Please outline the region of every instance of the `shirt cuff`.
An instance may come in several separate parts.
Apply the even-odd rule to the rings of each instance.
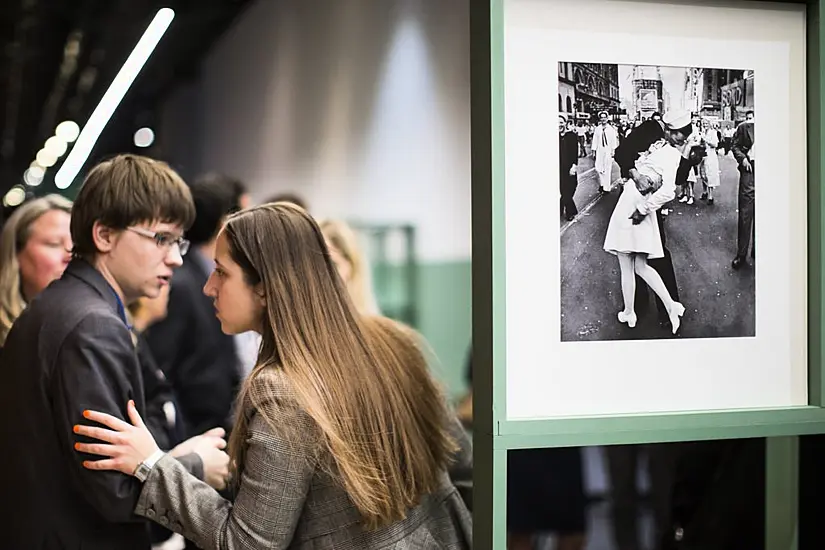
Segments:
[[[161,450],[157,450],[139,465],[138,466],[134,474],[141,482],[144,482],[155,465],[166,453]]]
[[[165,453],[163,450],[158,450],[143,462],[148,469],[152,469],[157,462]]]

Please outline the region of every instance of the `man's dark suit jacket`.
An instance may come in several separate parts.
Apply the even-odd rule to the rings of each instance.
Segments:
[[[560,175],[561,179],[575,177],[570,175],[569,171],[572,165],[578,164],[579,156],[579,145],[577,137],[574,132],[567,132],[560,136]]]
[[[232,409],[241,378],[234,338],[223,333],[211,299],[202,293],[209,274],[196,255],[200,252],[193,250],[186,256],[182,267],[177,270],[172,280],[167,317],[149,328],[145,335],[153,356],[174,388],[187,436],[191,437],[218,426],[224,427],[228,433],[232,425]]]
[[[166,378],[165,374],[157,365],[143,336],[139,334],[136,338],[136,348],[145,390],[144,395],[146,403],[146,415],[142,417],[147,427],[152,434],[159,447],[164,450],[168,450],[179,444],[186,438],[181,425],[177,420],[179,406],[176,399],[173,388]]]
[[[739,124],[735,132],[732,142],[732,152],[741,169],[742,163],[747,156],[754,144],[755,131],[753,122],[746,121]]]
[[[117,296],[98,270],[83,260],[73,260],[62,277],[32,301],[14,325],[6,340],[0,365],[4,383],[0,384],[0,486],[8,497],[3,514],[5,527],[0,532],[2,548],[41,550],[74,549],[95,550],[148,550],[147,523],[133,514],[142,486],[136,478],[121,473],[86,470],[81,461],[100,457],[77,453],[72,446],[80,438],[71,431],[74,424],[89,423],[81,416],[85,409],[96,409],[125,420],[127,401],[133,398],[140,413],[145,413],[143,382],[129,330],[120,315]],[[202,478],[202,464],[197,456],[190,455],[180,460],[194,473]]]

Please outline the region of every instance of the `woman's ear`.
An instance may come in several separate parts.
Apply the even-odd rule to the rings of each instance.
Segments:
[[[259,302],[262,307],[266,307],[266,301],[265,294],[262,283],[256,285],[254,290]]]

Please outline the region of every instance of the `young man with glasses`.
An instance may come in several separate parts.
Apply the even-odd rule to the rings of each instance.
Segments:
[[[170,281],[174,269],[180,266],[189,243],[181,237],[195,215],[191,195],[184,181],[166,164],[135,155],[121,155],[101,163],[90,171],[74,203],[71,222],[73,258],[62,277],[43,291],[18,318],[7,338],[0,367],[5,377],[0,389],[0,452],[4,458],[0,484],[14,499],[5,513],[4,546],[11,548],[70,548],[144,550],[150,548],[147,525],[133,513],[142,486],[136,478],[112,472],[102,475],[84,468],[81,462],[92,457],[74,452],[73,425],[84,422],[84,410],[93,408],[126,419],[126,403],[132,399],[140,410],[144,408],[144,386],[126,315],[126,305],[142,297],[156,297]],[[194,473],[221,488],[228,460],[221,449],[225,444],[219,435],[189,440],[171,452]]]

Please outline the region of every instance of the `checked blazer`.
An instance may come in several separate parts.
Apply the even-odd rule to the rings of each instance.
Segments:
[[[148,476],[135,512],[181,534],[206,550],[294,549],[299,550],[414,550],[423,549],[466,550],[472,547],[472,518],[447,472],[442,472],[442,484],[435,493],[428,495],[402,520],[371,532],[362,528],[360,515],[344,490],[312,457],[317,449],[313,432],[317,430],[309,416],[296,407],[283,407],[283,423],[298,428],[296,432],[309,434],[299,441],[288,440],[273,431],[263,417],[252,412],[244,464],[234,503],[226,500],[210,487],[190,474],[176,461],[167,456],[158,461]],[[284,384],[281,394],[274,397],[282,404],[293,399]],[[458,439],[466,439],[463,429],[455,422]],[[466,466],[472,459],[459,456],[457,462]]]

